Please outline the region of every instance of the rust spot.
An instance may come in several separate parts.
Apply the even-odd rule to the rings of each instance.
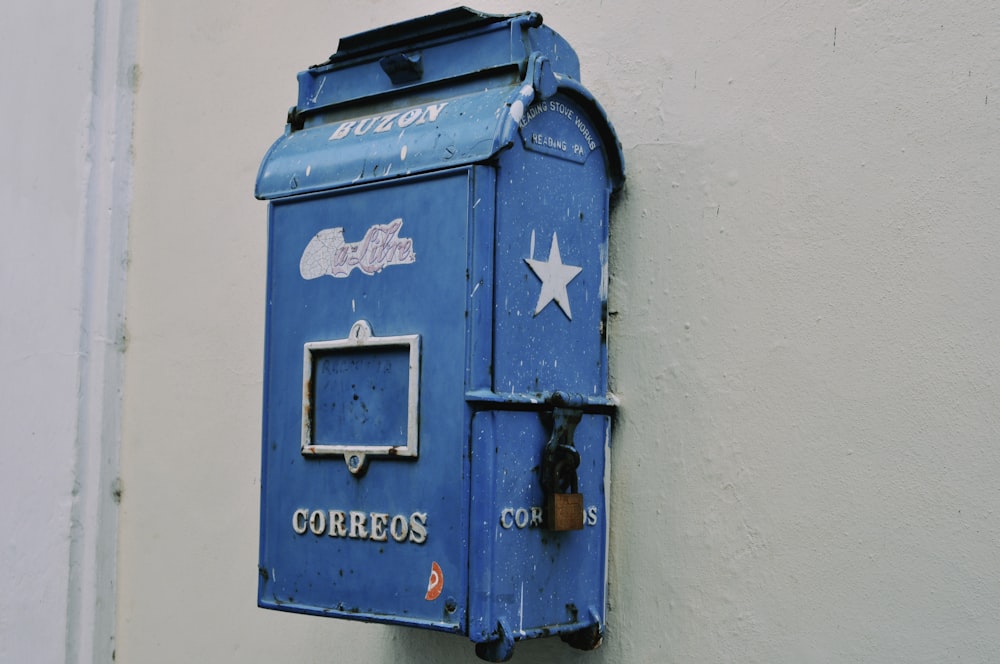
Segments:
[[[571,621],[574,622],[578,621],[579,614],[578,609],[574,604],[570,603],[565,606],[567,610],[571,616]]]

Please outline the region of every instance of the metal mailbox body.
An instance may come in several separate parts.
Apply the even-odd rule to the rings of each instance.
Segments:
[[[289,611],[416,626],[466,634],[484,658],[506,659],[515,640],[559,633],[579,647],[595,647],[603,633],[605,611],[609,434],[614,403],[607,386],[606,316],[609,200],[624,178],[620,145],[600,106],[580,84],[577,58],[568,44],[532,13],[498,17],[461,8],[345,38],[330,60],[299,74],[299,96],[284,133],[264,156],[255,195],[270,202],[264,390],[259,606]],[[560,532],[548,529],[541,469],[546,445],[559,436],[579,453],[573,490],[583,495],[582,528]]]

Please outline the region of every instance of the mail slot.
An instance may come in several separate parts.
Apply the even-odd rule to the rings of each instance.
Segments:
[[[433,629],[466,635],[484,660],[504,661],[518,640],[554,635],[581,649],[595,648],[603,639],[607,583],[609,448],[615,400],[608,392],[607,321],[609,205],[624,176],[620,144],[600,105],[580,83],[577,55],[537,14],[491,15],[460,8],[343,38],[331,58],[298,74],[299,92],[282,135],[264,156],[255,195],[269,202],[258,605],[264,608]]]

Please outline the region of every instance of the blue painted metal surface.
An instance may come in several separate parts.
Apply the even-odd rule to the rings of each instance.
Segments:
[[[531,13],[499,17],[458,9],[346,38],[330,60],[299,74],[300,95],[285,130],[262,161],[255,195],[270,201],[264,408],[259,603],[262,607],[458,632],[476,642],[479,655],[498,662],[510,656],[516,640],[558,634],[578,648],[599,644],[605,615],[609,433],[615,402],[607,388],[606,317],[609,201],[625,177],[620,147],[602,108],[579,82],[578,60],[569,45]],[[552,531],[542,480],[546,443],[563,433],[556,411],[580,416],[566,447],[580,459],[572,483],[583,496],[583,528]]]

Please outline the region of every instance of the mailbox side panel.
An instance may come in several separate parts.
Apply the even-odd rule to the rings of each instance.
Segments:
[[[470,170],[460,169],[443,174],[271,203],[264,410],[259,605],[268,608],[464,631],[466,621],[468,512],[468,440],[464,385],[466,367]],[[351,473],[342,454],[303,454],[303,422],[313,422],[317,444],[376,446],[405,440],[409,409],[417,407],[418,444],[416,457],[367,455],[367,473]],[[363,320],[373,339],[396,339],[384,346],[341,347],[358,329]],[[407,377],[415,370],[419,384],[416,404],[407,399]],[[415,339],[419,349],[418,367],[408,360],[411,344]]]
[[[513,145],[498,160],[493,341],[493,403],[481,405],[472,422],[472,524],[473,544],[470,633],[472,640],[518,639],[603,628],[605,616],[607,540],[607,487],[610,417],[595,411],[583,412],[570,441],[579,453],[578,490],[583,497],[583,529],[561,532],[550,530],[544,524],[546,499],[540,482],[544,448],[553,435],[553,403],[545,400],[557,391],[561,400],[602,405],[607,400],[608,378],[606,343],[608,209],[611,181],[602,143],[591,119],[569,98],[558,96],[537,102],[525,112]]]
[[[498,188],[494,389],[497,393],[527,393],[557,390],[601,398],[607,395],[606,307],[608,275],[608,208],[610,181],[598,133],[582,110],[567,99],[558,97],[533,104],[526,112],[512,149],[503,154],[499,165]]]

